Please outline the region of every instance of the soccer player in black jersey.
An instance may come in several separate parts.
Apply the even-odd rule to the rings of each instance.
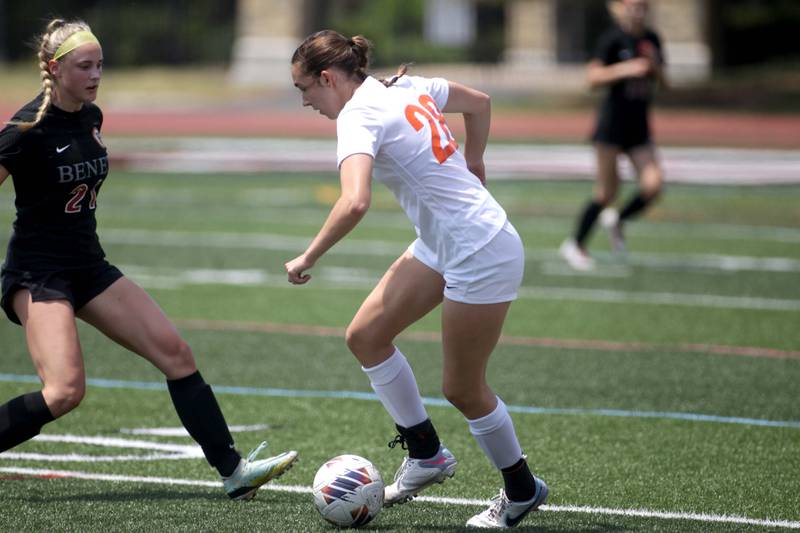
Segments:
[[[588,80],[592,87],[608,87],[608,92],[599,109],[593,140],[597,164],[597,178],[592,198],[580,214],[574,235],[561,245],[560,254],[574,269],[591,270],[595,264],[586,249],[586,240],[599,216],[602,225],[608,228],[613,251],[624,252],[623,224],[646,208],[662,190],[663,174],[650,133],[648,113],[655,85],[665,83],[663,68],[664,60],[660,39],[656,33],[645,25],[648,8],[648,0],[613,0],[608,7],[616,24],[601,36],[594,57],[588,65]],[[620,181],[617,160],[622,153],[628,156],[638,176],[638,189],[619,213],[610,206],[616,197]]]
[[[95,213],[100,189],[108,174],[108,156],[100,135],[103,117],[95,103],[103,67],[102,46],[83,21],[68,22],[58,19],[51,21],[41,38],[38,56],[43,84],[42,93],[18,112],[0,133],[0,185],[11,175],[16,193],[16,218],[2,270],[2,308],[10,319],[24,328],[31,357],[43,384],[43,390],[22,395],[0,406],[0,453],[38,435],[42,426],[76,408],[85,394],[85,372],[75,317],[94,326],[111,339],[148,360],[166,376],[169,392],[182,424],[201,447],[209,463],[219,471],[226,492],[232,499],[251,499],[261,485],[285,472],[298,457],[294,450],[264,460],[255,459],[263,444],[245,459],[235,450],[230,432],[213,393],[197,369],[192,351],[166,316],[148,294],[106,261],[96,233]]]

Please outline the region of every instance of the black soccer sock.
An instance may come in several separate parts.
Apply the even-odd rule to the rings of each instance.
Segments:
[[[8,450],[38,435],[43,425],[54,420],[41,392],[40,391],[19,396],[0,406],[0,452]]]
[[[440,441],[433,425],[429,418],[423,422],[417,425],[407,428],[397,425],[396,427],[408,447],[409,457],[413,459],[427,459],[436,455],[440,447]]]
[[[619,218],[620,221],[624,221],[636,215],[646,208],[651,203],[652,199],[644,196],[641,192],[636,192],[625,206],[620,213]]]
[[[208,462],[224,477],[231,475],[239,464],[241,457],[234,447],[234,443],[223,415],[219,407],[211,388],[204,380],[199,371],[178,380],[167,380],[168,389],[179,418],[189,433],[201,447]]]
[[[591,231],[600,213],[605,207],[592,199],[585,207],[580,218],[578,227],[574,237],[576,242],[579,246],[583,247],[583,244]]]
[[[518,502],[527,501],[534,497],[536,489],[535,481],[524,457],[510,467],[500,469],[503,476],[506,494],[509,500]]]

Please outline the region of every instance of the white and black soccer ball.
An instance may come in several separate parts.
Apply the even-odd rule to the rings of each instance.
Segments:
[[[325,462],[316,473],[313,483],[313,492],[315,507],[326,521],[340,527],[360,527],[370,522],[382,509],[384,498],[384,483],[378,470],[370,461],[357,455],[347,454],[334,457]]]

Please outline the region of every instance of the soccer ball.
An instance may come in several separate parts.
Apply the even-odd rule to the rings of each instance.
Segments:
[[[325,520],[339,527],[360,527],[370,522],[382,509],[384,498],[384,483],[378,470],[368,459],[355,455],[347,454],[334,457],[325,462],[316,473],[313,483],[313,495],[316,508]]]

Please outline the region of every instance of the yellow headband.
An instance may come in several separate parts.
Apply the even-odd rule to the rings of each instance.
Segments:
[[[56,51],[53,58],[55,60],[59,59],[70,52],[83,45],[88,44],[95,43],[99,45],[98,39],[88,30],[82,30],[74,33],[67,38],[59,47]]]

